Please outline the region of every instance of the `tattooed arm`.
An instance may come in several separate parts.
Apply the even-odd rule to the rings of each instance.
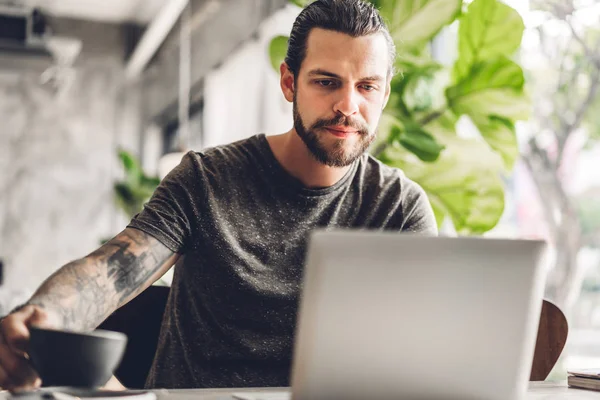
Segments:
[[[131,228],[127,228],[96,251],[83,258],[67,264],[47,279],[31,298],[28,304],[36,305],[59,317],[60,328],[85,331],[93,329],[114,311],[134,297],[162,276],[177,260],[178,256],[157,240],[141,231]]]
[[[69,330],[84,331],[92,330],[115,310],[133,298],[159,278],[176,262],[179,257],[156,239],[136,229],[127,228],[110,241],[88,256],[65,265],[46,280],[25,306],[3,318],[0,324],[0,387],[6,389],[25,389],[39,386],[41,382],[24,356],[27,351],[29,336],[28,326],[40,325]]]

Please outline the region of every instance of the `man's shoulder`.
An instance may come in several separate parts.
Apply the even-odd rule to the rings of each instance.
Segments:
[[[238,140],[234,142],[207,147],[201,150],[194,150],[190,151],[184,156],[182,161],[188,168],[213,169],[217,169],[230,167],[233,168],[237,167],[246,168],[248,163],[253,163],[261,157],[261,140],[260,135],[255,135],[250,137]]]
[[[250,153],[253,153],[260,150],[261,142],[261,135],[256,135],[241,139],[240,139],[230,143],[216,145],[207,147],[199,151],[193,152],[196,157],[204,159],[233,159],[246,156]]]
[[[370,154],[366,154],[363,159],[365,183],[368,184],[375,185],[382,188],[391,188],[400,189],[400,191],[403,196],[408,195],[420,195],[425,191],[418,183],[407,177],[402,169],[388,165],[379,160]]]

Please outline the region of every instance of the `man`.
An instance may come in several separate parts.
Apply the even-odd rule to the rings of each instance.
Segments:
[[[43,283],[27,304],[3,319],[1,326],[0,365],[0,386],[7,388],[26,388],[41,384],[24,358],[30,325],[39,324],[74,330],[90,330],[164,274],[181,256],[185,257],[176,269],[156,356],[147,383],[147,387],[239,387],[288,385],[299,292],[308,234],[316,227],[333,227],[379,229],[437,234],[435,220],[424,191],[399,171],[386,166],[364,153],[375,137],[378,121],[389,97],[395,48],[378,12],[371,5],[357,0],[319,0],[303,10],[293,25],[287,57],[281,68],[281,90],[294,109],[293,129],[281,135],[267,136],[261,135],[198,153],[190,152],[163,181],[147,205],[120,234],[92,254],[64,266]]]

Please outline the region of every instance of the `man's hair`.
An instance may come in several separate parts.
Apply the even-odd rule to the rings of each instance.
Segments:
[[[394,73],[394,63],[396,55],[395,46],[388,29],[378,11],[373,5],[362,0],[317,0],[303,9],[294,22],[288,44],[288,49],[285,61],[292,73],[297,76],[301,65],[306,56],[307,42],[309,34],[313,28],[320,28],[346,34],[353,37],[358,37],[382,33],[386,39],[389,51],[389,60],[388,77],[392,77]]]

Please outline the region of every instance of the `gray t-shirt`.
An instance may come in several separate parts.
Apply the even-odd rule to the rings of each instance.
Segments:
[[[437,234],[435,219],[424,191],[400,171],[389,167],[365,153],[334,186],[309,190],[283,169],[274,156],[264,135],[258,135],[235,143],[185,155],[179,165],[165,177],[142,212],[131,221],[130,226],[152,235],[173,251],[183,255],[183,260],[176,266],[157,351],[146,385],[152,388],[288,386],[293,340],[307,238],[311,230],[318,227],[380,229]]]

